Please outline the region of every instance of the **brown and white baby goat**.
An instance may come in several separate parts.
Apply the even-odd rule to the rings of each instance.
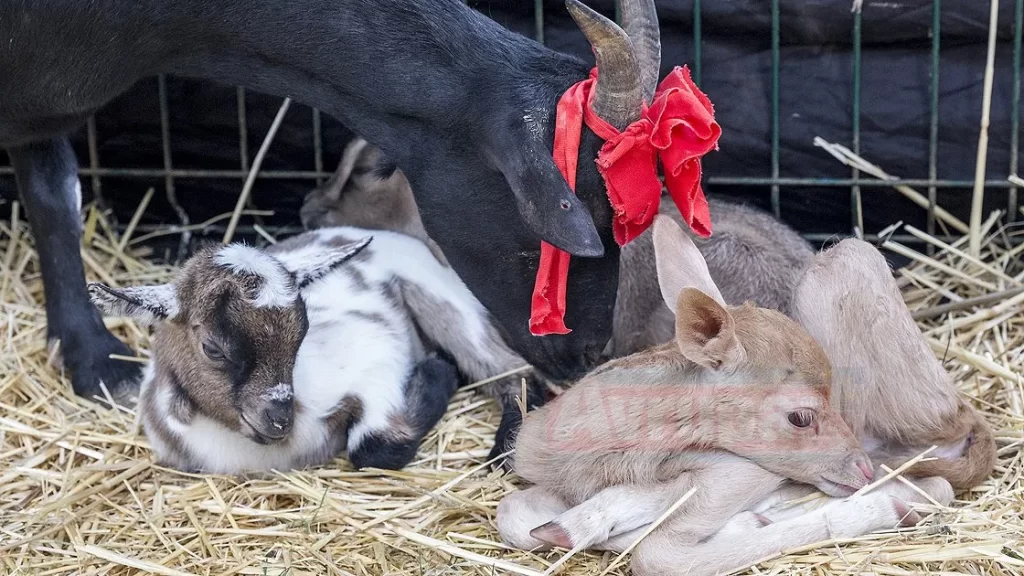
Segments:
[[[345,450],[355,467],[401,468],[413,458],[421,440],[443,414],[460,378],[455,366],[433,354],[435,350],[451,356],[461,372],[476,381],[518,367],[520,361],[500,340],[484,309],[452,270],[440,264],[422,242],[401,234],[352,228],[333,228],[303,234],[264,250],[236,244],[202,250],[189,259],[174,282],[165,285],[116,289],[97,284],[89,286],[93,301],[105,312],[157,323],[151,360],[139,402],[140,417],[160,461],[181,469],[228,473],[294,468],[323,463]]]

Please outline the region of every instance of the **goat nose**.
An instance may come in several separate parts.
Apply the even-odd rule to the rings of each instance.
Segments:
[[[293,421],[293,408],[291,402],[285,402],[275,401],[268,404],[263,413],[264,419],[271,427],[274,433],[286,434],[291,428]]]

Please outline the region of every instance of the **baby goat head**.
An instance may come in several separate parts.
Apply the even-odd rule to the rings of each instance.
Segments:
[[[240,244],[202,249],[189,259],[173,282],[164,285],[114,288],[98,283],[89,284],[90,299],[106,314],[130,317],[147,324],[154,324],[152,371],[147,383],[156,378],[171,385],[155,390],[144,382],[140,404],[156,403],[169,417],[167,423],[145,422],[149,425],[189,425],[197,412],[261,444],[277,443],[289,436],[295,416],[292,376],[296,355],[308,328],[305,306],[299,291],[360,252],[371,240],[366,238],[316,255],[290,270],[267,252]]]

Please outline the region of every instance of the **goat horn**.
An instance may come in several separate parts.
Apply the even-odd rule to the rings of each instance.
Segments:
[[[639,117],[644,96],[644,90],[641,80],[640,69],[631,40],[623,29],[577,0],[566,0],[567,9],[590,43],[595,53],[599,73],[594,98],[594,112],[619,130],[623,129]]]
[[[623,27],[633,44],[639,65],[644,91],[644,96],[648,103],[652,101],[660,74],[661,56],[660,30],[654,0],[620,0]]]

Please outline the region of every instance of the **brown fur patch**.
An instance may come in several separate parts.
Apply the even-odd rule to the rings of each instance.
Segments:
[[[340,403],[330,415],[325,419],[331,436],[335,443],[334,449],[336,454],[344,449],[347,445],[349,430],[354,423],[359,421],[363,416],[363,406],[361,400],[354,396],[345,396]]]

